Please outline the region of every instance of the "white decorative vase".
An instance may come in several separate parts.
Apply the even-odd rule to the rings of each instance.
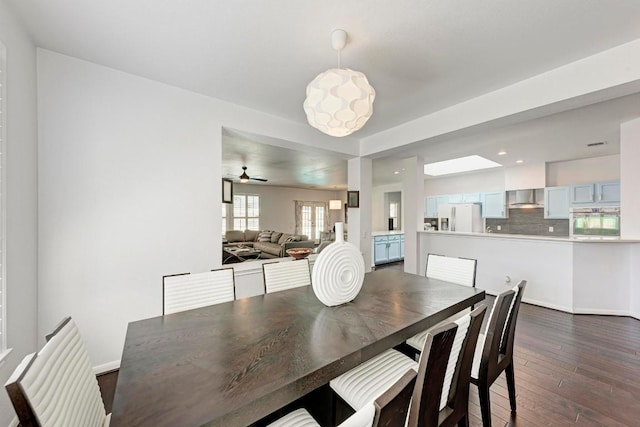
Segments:
[[[334,306],[346,303],[353,300],[359,292],[363,284],[365,269],[363,257],[356,246],[344,240],[343,223],[339,222],[335,224],[336,241],[324,248],[315,261],[312,272],[312,287],[318,299],[327,306]]]

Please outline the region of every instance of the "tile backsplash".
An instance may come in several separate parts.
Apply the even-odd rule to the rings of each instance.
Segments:
[[[548,236],[569,237],[569,219],[544,219],[544,208],[527,208],[525,209],[509,209],[509,218],[505,219],[486,219],[486,230],[493,233],[512,234],[541,235]],[[553,227],[553,232],[549,231],[549,227]],[[500,230],[497,229],[500,225]]]

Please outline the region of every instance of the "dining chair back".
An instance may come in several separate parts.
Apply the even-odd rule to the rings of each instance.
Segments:
[[[475,259],[452,257],[429,253],[427,256],[427,264],[425,272],[425,277],[441,280],[460,285],[475,287],[475,283],[477,263]],[[407,347],[407,351],[413,351],[415,356],[421,351],[424,345],[428,329],[410,338],[406,341]],[[469,308],[465,309],[441,322],[442,324],[455,321],[459,318],[470,313],[474,308],[474,304]]]
[[[421,355],[415,387],[407,425],[415,427],[468,425],[468,407],[470,376],[474,353],[482,323],[487,307],[483,305],[468,314],[451,323],[436,327],[429,332]],[[436,338],[442,335],[444,331],[454,331],[453,339],[450,344],[445,338]],[[441,354],[433,349],[441,345],[450,347],[450,352]],[[441,359],[434,360],[434,356]]]
[[[165,276],[163,278],[163,315],[169,314],[216,304],[235,300],[235,290],[234,273],[232,268],[224,268],[201,273],[191,274],[189,273]]]
[[[92,370],[87,351],[74,321],[68,316],[55,329],[42,349],[25,357],[10,377],[5,386],[22,427],[41,426],[89,427],[109,426],[110,415],[106,414],[97,380]]]
[[[477,262],[475,259],[452,257],[429,253],[427,256],[427,263],[425,273],[426,278],[432,278],[466,286],[475,287]]]
[[[415,384],[417,374],[415,370],[410,369],[386,391],[372,402],[359,410],[339,425],[339,427],[375,427],[392,426],[403,427],[406,419]],[[311,415],[303,408],[291,413],[268,425],[268,427],[319,427],[319,425]]]
[[[281,291],[297,287],[307,286],[311,285],[311,278],[308,258],[299,260],[268,263],[263,264],[263,272],[265,288],[265,292],[269,293]]]
[[[516,413],[516,399],[513,354],[513,349],[516,323],[523,294],[527,282],[523,279],[513,289],[505,291],[498,295],[491,312],[488,322],[486,333],[480,336],[479,343],[476,349],[471,374],[471,382],[477,385],[484,427],[491,426],[489,390],[491,386],[504,370],[506,375],[509,398],[512,413]]]

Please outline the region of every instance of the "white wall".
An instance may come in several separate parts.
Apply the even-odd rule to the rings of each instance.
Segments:
[[[261,214],[261,229],[268,229],[290,233],[294,233],[295,229],[295,200],[308,201],[316,201],[328,203],[330,199],[342,199],[342,207],[346,201],[346,191],[336,191],[305,189],[259,185],[243,184],[234,183],[234,194],[256,194],[260,195]],[[344,221],[344,207],[340,210],[329,210],[329,223],[326,231],[331,230],[336,221]]]
[[[358,146],[343,138],[338,142],[305,125],[291,122],[163,84],[44,50],[38,50],[39,187],[39,305],[38,338],[67,314],[75,317],[86,340],[93,366],[120,360],[127,322],[161,314],[161,279],[164,274],[212,269],[221,265],[220,225],[221,133],[224,126],[288,141],[302,141],[310,147],[323,147],[350,155],[357,154]]]
[[[451,234],[420,233],[420,274],[424,274],[426,263],[426,255],[430,252],[444,255],[471,258],[478,260],[476,286],[494,295],[513,286],[521,279],[528,281],[523,301],[565,311],[571,312],[573,308],[573,242],[525,239],[515,239],[495,237],[474,237]],[[504,283],[507,275],[512,279],[510,284]]]
[[[547,163],[546,180],[546,187],[571,185],[572,184],[614,180],[620,180],[620,155],[611,155],[598,157],[568,161]]]
[[[631,256],[632,248],[638,245],[629,245],[621,243],[575,243],[574,248],[574,282],[573,301],[575,313],[630,315],[630,298],[629,287],[631,275]]]
[[[6,207],[6,266],[6,288],[7,316],[6,323],[8,346],[12,351],[0,367],[0,383],[4,383],[25,355],[36,350],[37,336],[37,144],[36,111],[36,51],[33,44],[4,0],[0,0],[0,40],[6,47],[7,66],[6,77]],[[5,392],[0,392],[0,425],[7,426],[15,414]]]
[[[640,159],[640,117],[628,122],[622,123],[620,127],[621,133],[620,143],[621,147],[621,158],[620,162],[621,174],[621,237],[628,239],[640,239],[640,193],[637,188],[640,186],[640,168],[638,164],[638,159]]]
[[[632,245],[630,256],[632,261],[631,264],[630,278],[629,283],[630,289],[629,293],[630,297],[630,314],[637,319],[640,319],[640,262],[636,262],[640,259],[640,245]]]
[[[402,192],[402,183],[396,183],[394,184],[381,185],[372,188],[371,199],[371,204],[372,208],[371,212],[372,222],[372,231],[384,231],[388,230],[388,223],[385,218],[385,193],[392,192]],[[404,194],[401,197],[401,205],[404,210]]]
[[[424,180],[424,197],[428,196],[444,194],[452,194],[478,192],[505,191],[505,173],[503,168],[497,168],[485,171],[455,176],[438,178],[430,178]]]

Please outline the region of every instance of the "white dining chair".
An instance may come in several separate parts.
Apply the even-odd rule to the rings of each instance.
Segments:
[[[425,273],[426,277],[445,281],[464,286],[475,287],[477,260],[466,258],[452,257],[429,253],[427,256],[427,263]],[[424,345],[428,329],[408,339],[406,343],[417,352],[420,352]],[[473,306],[444,320],[443,322],[455,321],[456,319],[469,313],[473,308]]]
[[[406,419],[411,399],[414,389],[417,373],[413,370],[409,370],[394,384],[380,396],[376,399],[363,407],[339,425],[339,427],[373,427],[395,425],[401,425],[396,421],[399,419]],[[267,427],[321,427],[306,409],[302,408],[296,410],[272,423]]]
[[[298,287],[307,286],[311,285],[311,278],[308,258],[299,260],[268,263],[263,264],[263,271],[265,290],[266,293],[272,293]]]
[[[409,413],[408,426],[436,426],[439,418],[455,425],[467,416],[469,380],[473,355],[486,307],[483,306],[453,322],[431,329],[427,336],[419,363],[392,348],[329,382],[330,386],[339,397],[356,411],[360,410],[387,389],[409,369],[417,370],[418,375]]]
[[[427,256],[427,261],[425,273],[426,277],[445,281],[466,286],[475,287],[476,276],[477,260],[473,259],[447,256],[429,253]]]
[[[169,314],[235,300],[235,290],[234,273],[232,268],[224,268],[201,273],[192,274],[188,273],[182,274],[163,276],[163,315]]]
[[[92,369],[86,349],[75,323],[71,318],[67,316],[52,334],[48,335],[48,340],[42,349],[25,357],[15,370],[5,385],[21,425],[26,426],[102,427],[109,425],[111,414],[106,414],[98,383]]]

